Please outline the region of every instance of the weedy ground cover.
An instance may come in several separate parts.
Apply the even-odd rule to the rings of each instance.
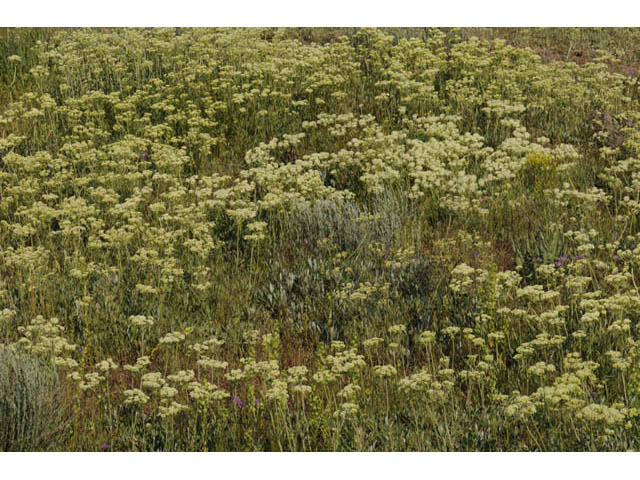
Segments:
[[[488,31],[368,29],[216,29],[9,30],[1,32],[0,98],[0,353],[10,361],[0,377],[4,449],[95,450],[456,450],[635,450],[639,448],[640,368],[638,269],[640,265],[640,122],[637,75],[619,66],[634,61],[634,48],[595,55],[596,46],[628,45],[636,30],[519,31],[509,44]],[[557,51],[583,45],[588,62],[554,61],[537,54],[545,37]],[[51,430],[28,419],[43,404],[61,428]],[[15,401],[17,380],[25,389]]]

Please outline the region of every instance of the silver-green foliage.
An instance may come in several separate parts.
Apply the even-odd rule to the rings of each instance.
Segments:
[[[0,451],[30,451],[46,449],[48,443],[61,421],[60,409],[61,389],[57,373],[53,367],[39,358],[16,352],[0,344]]]
[[[368,208],[353,201],[329,199],[317,201],[311,205],[294,210],[287,222],[288,235],[293,237],[293,241],[307,241],[313,245],[326,238],[330,238],[341,248],[348,251],[377,242],[391,248],[400,242],[398,237],[404,233],[406,226],[407,206],[406,201],[389,191],[383,191],[372,203]]]

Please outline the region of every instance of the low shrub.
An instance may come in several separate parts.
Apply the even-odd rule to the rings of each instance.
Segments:
[[[53,367],[40,359],[13,351],[5,346],[0,345],[0,451],[30,451],[48,449],[61,421],[61,387],[57,373]]]

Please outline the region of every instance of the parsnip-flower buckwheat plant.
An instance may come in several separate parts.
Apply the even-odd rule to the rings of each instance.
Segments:
[[[78,28],[0,30],[0,448],[4,450],[149,451],[550,451],[639,450],[640,443],[640,95],[637,68],[639,29],[510,29]]]

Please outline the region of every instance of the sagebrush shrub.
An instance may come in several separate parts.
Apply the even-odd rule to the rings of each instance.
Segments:
[[[4,345],[0,345],[0,451],[30,451],[46,449],[60,425],[61,415],[61,385],[57,374],[53,366],[38,358],[13,351]]]

